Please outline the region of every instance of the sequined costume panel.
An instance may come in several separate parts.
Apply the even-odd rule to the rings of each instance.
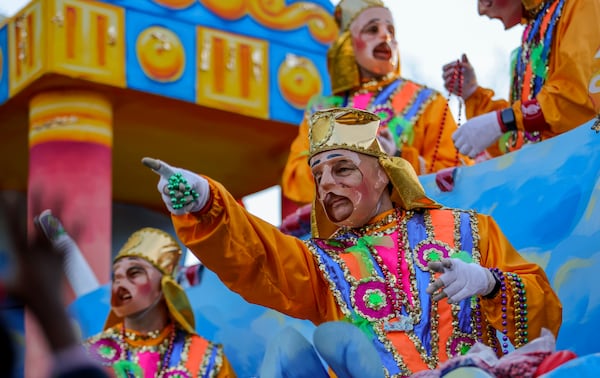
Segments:
[[[495,341],[500,354],[502,345],[488,334],[488,326],[504,332],[506,337],[517,344],[526,342],[518,333],[523,331],[522,324],[526,324],[529,339],[539,336],[542,326],[557,334],[561,321],[561,306],[540,267],[523,259],[510,244],[490,216],[449,209],[414,212],[401,211],[381,214],[361,229],[343,230],[330,239],[318,239],[305,242],[280,232],[276,227],[248,213],[218,182],[208,178],[210,184],[212,201],[203,212],[172,217],[177,236],[210,270],[214,271],[227,286],[250,302],[272,308],[293,317],[310,320],[316,324],[334,320],[351,320],[364,330],[374,332],[373,341],[389,370],[400,376],[411,369],[430,368],[458,352],[462,352],[472,341],[473,335],[490,344]],[[480,262],[482,266],[514,273],[517,279],[505,277],[505,296],[464,302],[457,306],[449,306],[445,300],[433,304],[424,291],[432,277],[424,268],[427,260],[449,256]],[[526,296],[527,312],[514,308],[515,303],[521,305]],[[412,352],[404,354],[403,343],[409,345]],[[481,330],[473,321],[481,318]]]
[[[89,355],[95,360],[106,366],[107,370],[118,376],[143,376],[166,377],[173,376],[195,378],[224,377],[235,377],[233,370],[224,355],[222,346],[212,343],[197,335],[189,334],[183,330],[177,329],[171,334],[168,328],[155,335],[150,334],[142,336],[136,333],[123,330],[122,323],[87,339],[84,344]]]

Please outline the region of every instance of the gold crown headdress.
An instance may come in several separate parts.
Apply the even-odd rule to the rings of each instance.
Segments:
[[[134,232],[128,239],[114,259],[113,263],[124,257],[132,257],[141,258],[149,262],[162,273],[161,284],[161,289],[171,316],[183,329],[190,333],[195,333],[195,322],[192,309],[184,289],[173,278],[182,253],[178,242],[169,234],[159,229],[147,227]],[[111,309],[105,324],[105,329],[112,327],[122,321]]]
[[[403,158],[388,156],[381,147],[377,139],[377,135],[380,119],[376,114],[363,110],[348,108],[332,108],[315,112],[311,117],[309,124],[309,160],[318,153],[336,149],[344,149],[376,157],[380,165],[386,173],[393,188],[390,199],[399,207],[406,210],[422,208],[440,208],[439,204],[427,197],[415,171],[411,164]],[[311,218],[312,237],[329,237],[338,228],[328,218],[323,208],[316,199],[313,203]]]
[[[328,69],[330,76],[332,91],[333,94],[339,94],[345,91],[360,87],[361,83],[359,69],[352,43],[351,34],[349,28],[351,24],[358,15],[367,9],[375,7],[387,8],[381,0],[341,0],[336,7],[334,12],[334,16],[339,28],[340,34],[328,50],[327,55]],[[400,76],[400,60],[393,75]]]
[[[385,154],[377,139],[377,132],[380,122],[380,118],[373,113],[363,110],[348,108],[332,108],[315,112],[311,117],[309,128],[309,158],[320,152],[335,149],[346,149],[378,157]]]

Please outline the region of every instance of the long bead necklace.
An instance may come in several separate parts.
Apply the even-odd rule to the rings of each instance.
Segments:
[[[169,341],[167,347],[167,348],[163,354],[159,372],[158,377],[162,377],[169,366],[173,350],[176,333],[176,328],[174,323],[170,323]],[[124,323],[123,322],[121,330],[121,335],[122,343],[125,349],[124,354],[125,358],[130,362],[132,358],[131,353],[127,339],[131,338],[127,334]],[[159,332],[151,332],[148,334],[150,338],[156,338]],[[128,377],[136,378],[134,374],[131,376],[130,372],[126,372],[125,377],[130,378]],[[131,340],[135,340],[134,336]]]
[[[596,117],[594,122],[591,128],[593,130],[597,132],[595,133],[600,133],[600,112]]]
[[[449,86],[450,88],[454,88],[455,84],[457,87],[457,96],[459,104],[457,119],[457,127],[459,127],[461,123],[462,111],[463,104],[462,95],[463,83],[464,79],[460,65],[460,63],[457,59],[455,67]],[[439,147],[441,143],[446,120],[448,113],[450,99],[452,95],[452,91],[449,89],[446,101],[449,105],[444,108],[440,124],[440,129],[433,156],[429,167],[428,172],[433,172],[434,166],[437,159]],[[458,166],[460,160],[458,148],[456,150],[454,166]]]

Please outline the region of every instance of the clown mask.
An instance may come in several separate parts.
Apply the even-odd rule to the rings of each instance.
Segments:
[[[342,149],[320,152],[311,158],[310,163],[317,188],[317,198],[323,207],[329,219],[338,226],[359,227],[365,224],[375,215],[392,207],[388,197],[383,195],[389,180],[385,172],[379,164],[378,158]]]
[[[377,7],[373,7],[365,10],[356,17],[350,25],[350,30],[352,37],[352,42],[357,63],[361,70],[362,77],[368,79],[383,76],[394,71],[399,63],[399,59],[397,42],[395,38],[395,30],[393,20],[391,13],[387,8]]]
[[[159,270],[146,260],[134,257],[124,257],[116,261],[113,266],[111,305],[113,310],[118,317],[129,317],[143,312],[151,307],[156,305],[161,298],[161,281],[162,275]]]

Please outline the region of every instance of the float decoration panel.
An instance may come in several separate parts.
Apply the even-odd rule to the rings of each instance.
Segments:
[[[338,30],[333,17],[333,5],[327,0],[304,1],[218,0],[146,0],[132,1],[34,0],[5,23],[6,37],[0,32],[0,72],[7,69],[9,74],[0,76],[0,106],[46,73],[51,73],[111,86],[136,90],[259,118],[298,124],[310,96],[328,93],[329,87],[326,59],[327,48],[337,35]],[[8,87],[7,96],[1,90]]]

